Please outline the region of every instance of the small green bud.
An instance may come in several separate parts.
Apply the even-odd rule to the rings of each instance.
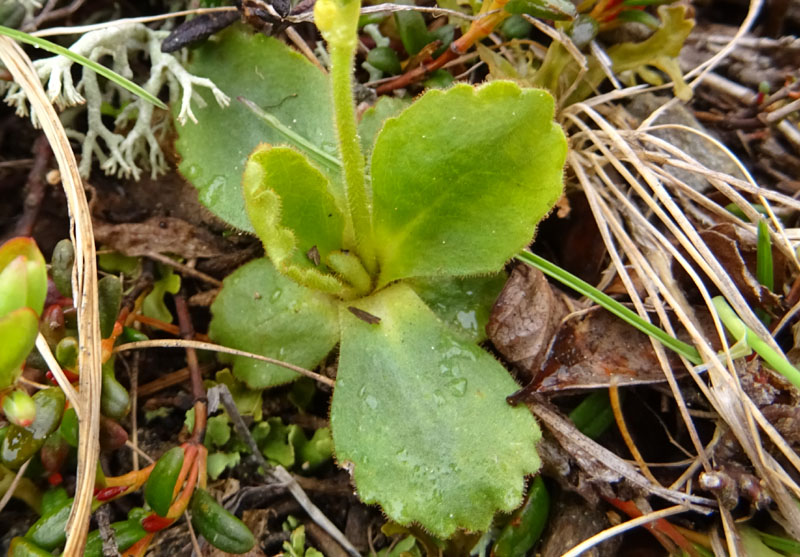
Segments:
[[[32,424],[36,415],[36,408],[35,403],[31,397],[25,392],[21,390],[15,390],[4,398],[2,408],[6,418],[12,423],[21,427],[26,427]]]

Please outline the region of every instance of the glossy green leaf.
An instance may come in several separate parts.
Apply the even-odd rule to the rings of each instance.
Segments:
[[[158,515],[163,517],[167,515],[173,500],[174,489],[184,462],[185,454],[183,447],[174,447],[162,455],[158,460],[148,478],[144,491],[144,499]]]
[[[72,498],[65,501],[58,507],[49,513],[44,515],[34,522],[25,534],[25,538],[42,548],[51,551],[63,545],[67,538],[67,520],[69,517],[69,513],[72,508]]]
[[[27,306],[28,287],[27,272],[27,259],[23,256],[18,256],[9,262],[4,268],[0,268],[0,316],[3,316],[13,311]]]
[[[8,557],[51,557],[52,553],[41,548],[32,542],[22,537],[14,537],[11,541],[9,546]]]
[[[3,347],[0,351],[0,389],[7,387],[14,383],[21,372],[21,365],[34,346],[38,332],[38,318],[35,312],[29,308],[20,308],[0,318],[0,336],[3,340]]]
[[[524,476],[538,470],[540,463],[534,446],[540,437],[538,426],[526,407],[511,407],[505,398],[519,387],[505,370],[490,354],[453,334],[409,287],[400,283],[356,303],[359,308],[382,319],[379,324],[368,324],[341,308],[342,337],[338,375],[331,408],[331,425],[338,463],[353,463],[353,475],[359,496],[366,503],[379,503],[389,518],[404,525],[414,520],[438,537],[449,537],[458,527],[470,530],[487,530],[496,511],[511,511],[520,504],[524,490]]]
[[[423,14],[419,12],[411,10],[396,11],[394,17],[397,30],[404,48],[409,56],[415,55],[433,40],[426,26]]]
[[[379,287],[397,279],[420,276],[463,275],[495,272],[533,237],[536,225],[549,211],[562,192],[562,169],[566,154],[566,142],[561,128],[553,122],[553,98],[544,90],[522,89],[510,82],[496,81],[477,89],[467,85],[457,85],[446,91],[430,91],[398,117],[387,121],[376,142],[372,158],[372,178],[375,243],[381,270]]]
[[[328,296],[300,286],[278,273],[267,259],[259,259],[246,264],[225,279],[223,288],[211,307],[212,317],[209,333],[213,340],[227,346],[274,358],[307,368],[314,368],[330,351],[339,339],[338,316],[335,302]],[[236,355],[233,359],[233,374],[255,389],[287,383],[299,377],[296,373],[281,367]]]
[[[197,488],[194,493],[190,502],[190,508],[192,524],[199,534],[203,536],[213,546],[226,552],[238,554],[245,553],[255,546],[255,539],[253,535],[243,522],[225,509],[206,491],[201,488]]]
[[[131,519],[110,524],[114,534],[114,540],[119,551],[123,551],[127,549],[146,535],[147,533],[142,526],[140,519]],[[84,557],[103,557],[103,540],[99,531],[92,531],[88,536],[86,545],[84,551]]]
[[[20,307],[30,307],[40,316],[42,312],[47,291],[47,274],[45,261],[34,240],[26,237],[17,237],[9,240],[0,247],[0,272],[21,255],[25,260],[24,269],[16,269],[23,274],[26,285],[23,299],[12,300],[14,307],[6,306],[6,300],[0,300],[0,307],[4,308],[0,316],[7,312]],[[2,281],[0,279],[0,296],[2,292]]]
[[[227,94],[233,98],[241,96],[252,101],[327,153],[336,156],[337,150],[334,132],[328,78],[300,54],[273,38],[246,32],[239,25],[218,34],[218,40],[208,41],[193,52],[188,69],[194,75],[210,78]],[[207,107],[196,112],[198,123],[178,127],[179,138],[175,145],[182,157],[180,170],[199,191],[200,201],[223,220],[242,230],[253,231],[244,209],[244,202],[241,192],[241,178],[247,156],[261,143],[280,144],[286,142],[283,136],[257,117],[242,103],[234,102],[227,109],[220,106],[206,93]]]
[[[116,420],[120,420],[128,414],[131,404],[130,395],[123,385],[116,378],[115,371],[114,356],[102,365],[102,379],[101,408],[103,415],[107,416]]]
[[[511,14],[527,14],[537,18],[557,20],[567,20],[575,17],[576,13],[575,6],[570,2],[566,0],[511,0],[505,5],[504,9]]]
[[[547,522],[550,508],[550,497],[541,476],[537,476],[532,483],[523,506],[514,513],[499,535],[491,554],[495,557],[524,557],[530,554],[531,550],[539,539]]]
[[[2,411],[6,419],[13,424],[22,427],[26,427],[32,424],[36,414],[36,406],[31,396],[22,390],[15,390],[3,397]]]
[[[414,279],[408,282],[415,291],[437,315],[443,321],[466,340],[473,342],[479,342],[487,338],[485,327],[488,322],[491,309],[506,281],[507,277],[503,271],[492,275],[471,277],[451,277]]]
[[[117,276],[109,275],[100,279],[97,286],[98,292],[99,317],[101,337],[106,338],[111,336],[116,321],[120,310],[122,295],[122,282]]]
[[[343,248],[344,218],[329,190],[329,182],[321,172],[311,165],[306,157],[292,148],[260,145],[252,154],[246,163],[242,181],[246,210],[251,223],[264,246],[266,253],[276,267],[301,284],[323,291],[336,292],[342,289],[341,283],[332,276],[323,274],[323,269],[318,269],[308,254],[314,248],[323,261],[330,252]]]
[[[74,263],[74,247],[69,237],[59,241],[54,248],[51,260],[51,276],[56,287],[63,296],[72,297],[72,271]]]

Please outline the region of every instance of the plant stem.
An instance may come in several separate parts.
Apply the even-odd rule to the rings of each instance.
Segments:
[[[317,24],[328,43],[331,60],[331,78],[335,123],[344,173],[346,198],[356,242],[356,249],[366,269],[373,275],[376,270],[376,264],[372,233],[372,223],[366,188],[365,163],[359,142],[352,86],[352,70],[357,42],[358,0],[346,0],[341,3],[337,0],[320,2],[314,7]]]

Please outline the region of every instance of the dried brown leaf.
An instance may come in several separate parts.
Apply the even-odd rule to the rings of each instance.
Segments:
[[[167,253],[187,258],[204,258],[215,257],[226,253],[225,242],[210,232],[181,219],[172,217],[153,217],[143,222],[135,223],[113,224],[94,218],[94,230],[96,240],[120,253],[130,256],[142,256],[152,253]]]
[[[526,265],[520,265],[515,268],[496,302],[493,308],[486,328],[488,336],[500,353],[521,372],[523,380],[531,380],[538,372],[553,338],[568,310],[560,295],[554,290],[541,272]]]

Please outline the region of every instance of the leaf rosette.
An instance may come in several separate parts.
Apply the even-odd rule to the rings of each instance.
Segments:
[[[330,418],[335,453],[340,464],[351,463],[355,484],[363,500],[380,504],[390,519],[406,524],[416,521],[439,537],[450,537],[456,529],[486,530],[497,511],[511,511],[522,501],[525,477],[541,467],[535,446],[541,434],[527,407],[510,407],[504,399],[518,387],[505,369],[476,343],[483,339],[488,310],[503,283],[502,266],[533,239],[536,226],[561,195],[566,142],[561,128],[553,121],[554,101],[547,92],[498,81],[479,87],[458,84],[445,91],[429,91],[407,108],[383,102],[361,122],[362,146],[372,149],[369,161],[351,162],[358,137],[340,137],[348,122],[341,114],[352,109],[333,95],[335,110],[317,106],[315,111],[335,115],[342,153],[342,177],[296,147],[273,142],[258,146],[244,165],[242,192],[251,227],[263,242],[267,258],[253,261],[229,276],[212,307],[211,336],[220,343],[314,368],[339,344],[339,360]],[[254,389],[293,381],[298,375],[272,365],[236,357],[232,371]],[[308,65],[268,40],[271,55],[290,59],[302,73]],[[278,87],[283,75],[269,75],[270,87]],[[227,204],[217,212],[224,218],[231,208]],[[297,97],[317,94],[298,88]],[[332,105],[328,93],[317,101]],[[334,92],[340,84],[332,71]]]

